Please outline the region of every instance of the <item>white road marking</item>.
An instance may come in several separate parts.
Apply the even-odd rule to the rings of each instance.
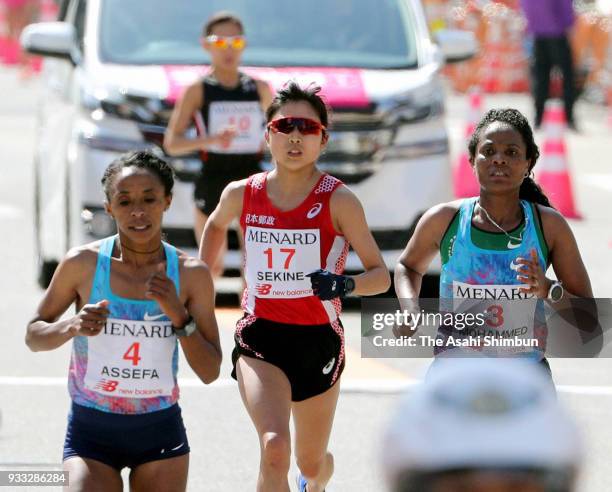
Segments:
[[[612,192],[612,174],[606,173],[598,173],[596,174],[588,174],[584,175],[579,179],[583,182],[592,186],[604,189],[604,190]]]
[[[0,204],[0,219],[9,219],[22,218],[24,215],[23,210],[11,205],[5,204]]]
[[[420,381],[408,378],[404,380],[382,379],[346,379],[341,381],[341,392],[348,393],[391,394],[399,394]],[[0,376],[0,386],[10,386],[14,387],[33,386],[45,387],[52,386],[67,386],[67,379],[63,377],[22,377]],[[599,385],[593,386],[565,385],[557,385],[557,391],[561,393],[600,396],[612,396],[612,386]],[[230,378],[222,378],[207,386],[197,379],[193,378],[179,378],[179,386],[183,388],[218,388],[237,387],[236,381]]]

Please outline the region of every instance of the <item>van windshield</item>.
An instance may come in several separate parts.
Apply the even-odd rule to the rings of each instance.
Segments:
[[[100,56],[103,61],[121,64],[207,64],[209,59],[199,42],[204,23],[215,12],[225,9],[235,13],[242,19],[248,44],[243,55],[243,66],[319,66],[377,68],[408,68],[416,65],[416,52],[413,20],[407,0],[310,0],[298,1],[276,0],[183,0],[176,2],[165,0],[103,0],[99,27],[100,37]]]

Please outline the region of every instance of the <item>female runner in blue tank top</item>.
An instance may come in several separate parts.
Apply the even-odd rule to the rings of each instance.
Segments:
[[[134,490],[182,491],[186,488],[189,446],[178,403],[178,339],[190,366],[203,382],[210,383],[218,377],[221,359],[218,330],[214,312],[214,290],[208,269],[202,262],[187,256],[162,240],[161,224],[164,211],[168,209],[172,200],[173,172],[167,163],[148,152],[133,152],[118,158],[107,169],[102,180],[106,199],[106,210],[116,221],[119,234],[71,250],[59,266],[27,330],[26,343],[32,351],[53,350],[72,339],[72,354],[69,373],[69,391],[72,401],[63,453],[64,467],[69,473],[69,491],[123,490],[121,468],[131,467],[130,488]],[[73,302],[76,307],[76,315],[58,320]]]
[[[498,294],[501,302],[487,302],[487,329],[491,327],[512,331],[514,327],[528,326],[528,337],[538,340],[538,346],[515,349],[500,348],[494,355],[512,355],[528,357],[544,363],[545,325],[542,321],[543,301],[559,306],[570,297],[592,297],[590,281],[572,232],[567,222],[550,204],[547,198],[530,176],[539,156],[539,151],[527,120],[519,111],[512,109],[495,109],[486,113],[474,131],[468,146],[471,165],[480,185],[479,197],[440,204],[429,209],[420,220],[395,269],[395,287],[402,309],[419,311],[419,305],[413,301],[419,296],[423,276],[436,254],[440,254],[442,262],[440,285],[441,304],[460,303],[468,299],[487,299]],[[412,326],[395,326],[395,336],[412,336],[415,332]],[[533,299],[525,304],[531,309],[521,309],[507,300],[518,299]],[[558,281],[548,278],[545,273],[551,264]],[[440,329],[442,338],[448,335],[451,330]],[[503,306],[510,307],[512,312],[502,312]]]

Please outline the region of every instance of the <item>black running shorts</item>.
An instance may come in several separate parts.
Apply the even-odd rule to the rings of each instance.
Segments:
[[[208,216],[213,212],[219,202],[223,190],[230,182],[243,179],[262,170],[260,166],[261,155],[257,155],[209,154],[207,160],[204,164],[201,172],[198,176],[195,182],[194,197],[195,204],[198,209]]]
[[[334,324],[312,325],[291,325],[253,317],[254,321],[241,329],[235,336],[236,344],[232,354],[233,369],[232,376],[236,380],[236,365],[238,358],[242,355],[265,361],[279,368],[283,371],[290,383],[293,401],[302,401],[325,392],[337,382],[344,368],[344,344],[343,329],[339,319]],[[248,319],[247,315],[241,321]]]

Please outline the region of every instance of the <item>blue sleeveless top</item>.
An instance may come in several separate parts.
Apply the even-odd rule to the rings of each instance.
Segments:
[[[109,301],[109,315],[103,330],[96,336],[78,336],[73,339],[72,353],[69,374],[69,392],[72,399],[77,404],[107,412],[123,414],[142,414],[167,408],[178,402],[179,390],[177,383],[178,355],[177,340],[168,317],[163,313],[156,301],[123,298],[114,294],[110,288],[111,257],[117,235],[103,240],[100,246],[94,279],[88,303],[93,304],[105,299]],[[166,260],[166,274],[173,281],[178,294],[180,288],[178,255],[175,248],[169,244],[163,243]]]
[[[440,279],[440,295],[441,311],[458,312],[473,308],[474,312],[482,313],[486,321],[480,326],[471,326],[460,330],[452,330],[453,336],[476,337],[480,336],[481,340],[504,339],[538,340],[537,347],[504,347],[496,346],[491,349],[470,347],[485,355],[527,356],[540,360],[543,356],[546,340],[546,329],[543,302],[534,296],[520,291],[525,285],[517,280],[518,266],[514,261],[519,257],[530,259],[532,248],[536,251],[542,269],[546,272],[546,260],[539,241],[532,209],[526,201],[521,200],[525,221],[520,244],[509,240],[507,250],[491,250],[480,248],[473,243],[471,236],[472,219],[477,198],[464,200],[459,209],[459,225],[453,248],[453,254],[442,267]],[[447,337],[451,333],[448,329],[441,328],[438,336]],[[444,349],[451,348],[445,345]]]

